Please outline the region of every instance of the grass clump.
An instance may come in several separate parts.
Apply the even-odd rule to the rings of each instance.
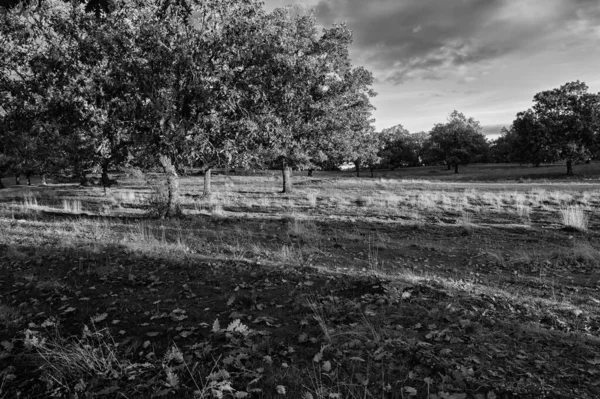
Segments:
[[[583,207],[577,206],[566,206],[559,209],[561,219],[560,220],[562,224],[564,229],[570,231],[586,231],[588,227],[588,218],[584,211]]]
[[[82,211],[82,205],[80,200],[63,200],[63,210],[68,213],[77,214],[81,213]]]
[[[98,377],[103,378],[111,378],[123,376],[125,369],[128,365],[118,358],[116,351],[116,346],[107,330],[95,331],[93,332],[85,325],[82,337],[72,340],[61,338],[45,338],[38,331],[26,330],[24,342],[25,348],[34,352],[34,356],[39,367],[43,374],[43,379],[49,385],[56,385],[67,390],[70,385],[82,378]],[[77,390],[77,386],[72,389]]]

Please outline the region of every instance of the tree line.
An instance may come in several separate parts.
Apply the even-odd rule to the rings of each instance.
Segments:
[[[378,141],[376,155],[363,164],[373,169],[442,164],[458,173],[460,165],[476,162],[509,163],[529,164],[537,166],[543,163],[566,162],[567,175],[573,175],[573,164],[597,158],[600,154],[600,93],[590,93],[587,85],[579,81],[567,83],[558,88],[542,91],[534,96],[532,108],[518,113],[510,126],[502,128],[500,137],[492,141],[488,141],[479,122],[456,111],[449,115],[447,123],[437,123],[430,132],[409,133],[401,124],[385,130],[375,137]],[[357,162],[356,170],[361,166]]]
[[[543,91],[535,95],[533,100],[534,104],[532,108],[518,113],[511,126],[503,128],[500,136],[492,145],[490,151],[490,160],[497,162],[515,162],[532,164],[538,166],[542,163],[551,163],[559,161],[566,161],[567,175],[573,175],[573,163],[587,161],[598,157],[600,149],[600,93],[590,93],[587,85],[579,81],[566,83],[558,88]]]
[[[353,34],[343,23],[319,30],[314,17],[291,8],[279,8],[268,14],[258,0],[210,0],[201,2],[138,0],[90,1],[86,3],[45,0],[0,7],[0,178],[7,173],[33,175],[72,174],[85,185],[91,173],[99,173],[104,186],[110,185],[109,170],[127,166],[145,169],[162,168],[167,179],[168,201],[164,216],[178,214],[178,178],[190,165],[204,171],[204,193],[211,192],[211,171],[217,168],[280,168],[283,176],[283,192],[292,192],[291,170],[335,169],[344,163],[353,163],[359,175],[361,168],[373,169],[442,164],[458,173],[459,166],[474,162],[515,162],[535,164],[565,160],[570,175],[573,163],[590,158],[599,151],[600,94],[589,93],[586,84],[577,81],[534,95],[534,107],[518,114],[510,127],[504,128],[500,138],[492,142],[486,140],[479,122],[455,110],[445,123],[437,123],[430,132],[410,133],[400,125],[376,133],[372,119],[373,75],[366,69],[352,65],[349,54]]]

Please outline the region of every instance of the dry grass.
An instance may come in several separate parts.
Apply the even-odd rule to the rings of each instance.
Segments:
[[[80,200],[74,199],[71,200],[65,199],[62,202],[62,207],[65,212],[75,214],[80,214],[82,211],[82,204]]]
[[[299,266],[303,264],[304,260],[303,254],[301,250],[291,245],[284,245],[278,250],[273,253],[273,258],[279,263],[290,266]]]
[[[588,227],[588,218],[583,208],[579,206],[568,206],[559,208],[560,216],[560,220],[564,228],[568,230],[581,231],[586,231]]]

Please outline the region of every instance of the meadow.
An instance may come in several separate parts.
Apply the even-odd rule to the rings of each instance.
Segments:
[[[54,181],[49,185],[15,186],[13,179],[2,179],[8,188],[0,192],[0,398],[26,397],[319,398],[419,398],[444,399],[543,398],[600,398],[600,179],[600,164],[576,165],[576,176],[566,179],[564,165],[528,168],[517,165],[472,165],[455,174],[440,167],[410,168],[353,176],[353,172],[295,172],[293,194],[281,194],[280,171],[216,173],[211,197],[202,196],[202,176],[181,177],[183,218],[161,220],[150,217],[154,206],[161,201],[160,176],[130,172],[114,176],[120,183],[109,190]]]

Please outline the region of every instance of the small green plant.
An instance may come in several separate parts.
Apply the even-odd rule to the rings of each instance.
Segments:
[[[586,231],[588,227],[588,218],[584,211],[583,207],[577,206],[567,206],[565,207],[561,207],[559,211],[560,212],[561,220],[564,229],[570,231]]]

